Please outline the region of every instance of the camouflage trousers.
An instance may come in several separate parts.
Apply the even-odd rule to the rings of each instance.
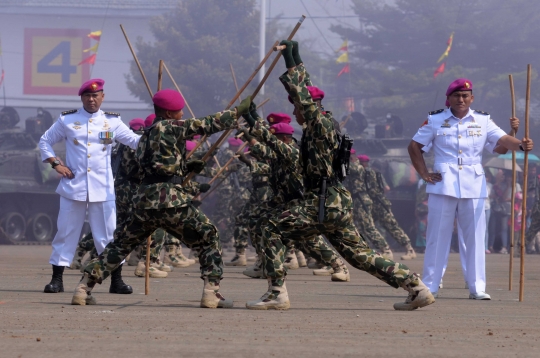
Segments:
[[[356,268],[364,271],[396,288],[406,284],[417,285],[418,280],[407,266],[387,259],[369,248],[366,242],[354,226],[351,211],[337,208],[325,208],[325,213],[323,223],[318,225],[318,208],[309,204],[305,201],[295,200],[288,206],[286,210],[274,216],[269,220],[268,225],[262,229],[264,243],[263,268],[266,275],[271,278],[273,285],[283,286],[286,275],[286,271],[283,265],[286,247],[282,238],[298,241],[306,238],[323,234],[346,261]]]
[[[529,227],[527,228],[525,237],[526,241],[526,247],[529,247],[533,241],[536,235],[540,230],[540,205],[536,204],[535,204],[531,213],[531,223]]]
[[[235,227],[233,237],[234,235],[234,246],[236,253],[240,254],[244,254],[248,246],[249,240],[249,222],[251,213],[254,211],[257,204],[251,200],[245,203],[241,210],[239,214],[235,216]]]
[[[324,239],[321,235],[304,236],[301,241],[296,241],[286,238],[281,241],[285,247],[284,250],[290,250],[296,247],[305,254],[310,256],[325,266],[337,267],[342,261],[338,254]],[[259,205],[258,217],[252,217],[250,221],[250,233],[253,244],[258,254],[263,254],[263,266],[264,264],[264,253],[267,248],[267,244],[264,238],[263,233],[264,228],[268,226],[271,218],[286,210],[286,205],[282,204],[275,207],[267,202],[266,205]]]
[[[166,237],[168,236],[166,232],[161,228],[159,228],[153,232],[151,236],[150,255],[150,261],[154,263],[158,261],[160,257],[161,252],[164,246]],[[147,241],[145,241],[144,244],[141,244],[141,260],[146,260],[147,246]]]
[[[373,203],[369,197],[368,198],[361,196],[355,196],[353,199],[354,207],[353,211],[354,220],[359,232],[373,244],[377,250],[382,251],[388,246],[388,244],[384,237],[379,231],[375,225],[372,214]]]
[[[373,204],[372,215],[374,221],[379,223],[383,228],[387,230],[390,234],[398,243],[404,247],[410,246],[411,244],[409,237],[399,225],[392,212],[391,208],[387,208],[380,203],[374,200]]]
[[[127,255],[137,246],[141,244],[157,229],[161,228],[177,237],[181,237],[184,244],[191,248],[198,249],[199,255],[201,278],[207,278],[212,282],[218,283],[222,277],[223,269],[222,250],[217,229],[204,214],[192,205],[184,207],[178,207],[156,210],[134,210],[131,219],[123,226],[117,227],[114,236],[114,240],[108,244],[98,259],[93,260],[86,266],[84,271],[89,275],[89,284],[100,283],[109,276],[112,271],[117,268]]]
[[[97,257],[97,251],[96,251],[93,237],[92,232],[90,232],[84,236],[79,242],[77,246],[77,249],[75,255],[78,257],[74,257],[74,261],[77,260],[82,260],[82,259],[87,252],[90,252],[90,258],[93,259]]]

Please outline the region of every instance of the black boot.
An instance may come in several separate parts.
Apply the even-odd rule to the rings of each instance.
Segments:
[[[46,293],[53,293],[64,292],[63,283],[63,278],[64,266],[58,266],[52,265],[53,273],[51,282],[45,286],[44,291]]]
[[[133,290],[131,286],[125,284],[122,279],[121,274],[123,265],[120,265],[118,268],[111,273],[111,283],[109,291],[109,293],[124,294],[129,294],[133,293]]]

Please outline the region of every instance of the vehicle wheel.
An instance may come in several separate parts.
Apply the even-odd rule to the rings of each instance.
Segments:
[[[3,231],[6,238],[9,242],[13,243],[17,243],[24,240],[25,236],[26,226],[26,222],[24,216],[17,212],[10,212],[5,214],[4,214],[0,220],[0,226]]]
[[[53,237],[53,229],[54,225],[50,216],[44,213],[37,213],[31,217],[30,223],[29,232],[30,237],[37,241],[42,243],[46,243],[51,241]]]

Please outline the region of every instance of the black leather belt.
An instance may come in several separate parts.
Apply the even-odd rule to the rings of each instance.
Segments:
[[[320,189],[322,180],[320,177],[316,177],[312,178],[304,177],[304,186],[306,190],[314,191],[318,191]],[[334,186],[338,184],[338,179],[334,177],[331,177],[327,179],[326,184],[327,187]]]
[[[183,180],[183,178],[179,176],[173,176],[153,175],[147,176],[149,175],[145,176],[142,182],[144,184],[148,184],[167,183],[178,184],[182,184]]]

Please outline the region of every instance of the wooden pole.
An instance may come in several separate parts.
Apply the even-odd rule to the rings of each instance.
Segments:
[[[352,116],[352,113],[348,115],[344,121],[340,123],[340,129],[343,129],[346,125]]]
[[[514,228],[515,212],[514,208],[515,204],[515,200],[516,174],[516,155],[515,151],[512,151],[512,180],[511,203],[511,220],[510,243],[509,273],[509,291],[512,291],[513,281],[513,262],[515,242]],[[511,100],[511,114],[512,118],[516,116],[515,109],[515,93],[514,88],[513,77],[510,73],[509,77]],[[512,134],[515,138],[516,133],[512,130]]]
[[[242,153],[243,149],[249,144],[247,141],[241,145],[233,157],[230,158],[222,167],[218,172],[208,183],[208,184],[212,184],[227,167],[230,163],[231,164],[234,159],[237,158],[238,155]]]
[[[163,60],[161,60],[159,61],[158,74],[158,78],[157,91],[160,91],[162,88],[162,83],[163,71],[163,67],[164,63]]]
[[[120,24],[120,27],[124,35],[128,45],[140,72],[151,98],[152,96],[153,98],[153,93],[148,82],[137,57],[129,39],[126,33],[122,24]]]
[[[146,258],[145,267],[146,265],[145,274],[145,295],[149,295],[150,286],[149,279],[150,255],[150,248],[152,241],[152,239],[150,235],[147,239],[146,252]]]
[[[262,102],[258,105],[257,106],[256,108],[258,109],[262,107],[271,100],[269,99],[271,98],[268,98]]]
[[[230,64],[230,67],[231,73],[235,87],[235,88],[238,93],[239,89],[237,81],[233,67],[231,62]],[[238,99],[239,104],[241,101],[240,96]]]
[[[523,196],[522,201],[521,226],[521,246],[520,279],[519,302],[524,301],[524,282],[525,260],[525,245],[526,213],[528,174],[528,151],[524,151],[523,183],[522,192]],[[529,140],[529,120],[530,98],[531,76],[531,65],[527,64],[527,69],[526,100],[525,107],[525,129],[524,138]]]

